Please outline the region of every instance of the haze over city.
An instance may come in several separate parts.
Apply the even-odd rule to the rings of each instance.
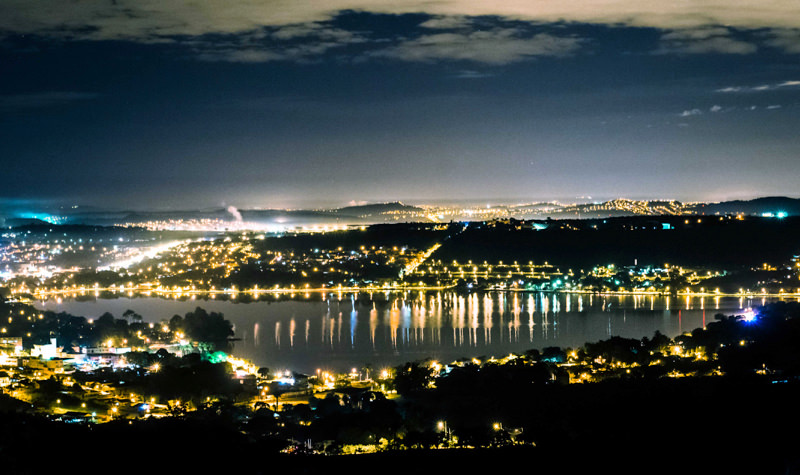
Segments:
[[[35,0],[0,2],[0,138],[3,144],[3,203],[56,203],[144,209],[174,209],[228,206],[267,208],[336,206],[376,201],[521,200],[569,200],[582,196],[715,201],[769,195],[796,196],[800,84],[800,6],[789,0],[746,2],[724,0],[675,4],[602,0],[550,2],[399,1],[257,2],[199,2],[90,1],[67,5]]]

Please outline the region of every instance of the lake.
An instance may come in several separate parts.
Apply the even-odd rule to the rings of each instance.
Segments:
[[[182,315],[198,306],[221,313],[234,324],[236,338],[234,354],[275,370],[287,369],[310,374],[320,369],[344,372],[368,364],[374,369],[429,358],[447,362],[462,358],[501,356],[552,346],[573,347],[614,336],[634,338],[650,337],[657,330],[671,337],[711,323],[716,313],[733,314],[765,303],[770,300],[729,297],[673,297],[642,295],[557,294],[536,292],[494,292],[462,294],[452,292],[345,294],[313,294],[263,299],[245,303],[232,299],[194,299],[174,300],[155,297],[70,299],[38,301],[36,308],[95,318],[107,311],[119,318],[125,310],[131,309],[144,316],[145,321],[157,322],[178,314]]]

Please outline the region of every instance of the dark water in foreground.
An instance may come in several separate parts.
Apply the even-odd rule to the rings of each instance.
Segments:
[[[95,318],[107,311],[118,317],[129,308],[144,316],[145,320],[156,322],[176,314],[182,315],[198,306],[222,313],[236,326],[235,354],[262,366],[312,373],[318,369],[345,371],[368,364],[375,369],[430,357],[445,362],[464,357],[501,357],[510,353],[551,346],[572,347],[614,336],[637,338],[651,336],[657,330],[671,337],[711,323],[716,313],[733,314],[746,308],[761,305],[770,300],[727,297],[683,298],[652,296],[615,296],[536,293],[489,293],[461,295],[449,292],[423,293],[357,295],[343,294],[312,295],[300,300],[259,301],[244,303],[228,300],[173,300],[158,298],[124,298],[81,301],[68,299],[37,302],[36,307]]]

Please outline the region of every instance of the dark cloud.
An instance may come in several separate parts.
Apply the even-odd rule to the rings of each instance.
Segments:
[[[571,54],[582,44],[579,40],[550,33],[528,35],[518,29],[496,25],[486,30],[474,18],[493,18],[533,25],[576,23],[657,29],[663,31],[661,52],[752,54],[759,46],[731,35],[731,29],[760,31],[763,43],[795,54],[800,46],[800,4],[793,0],[766,0],[743,5],[739,0],[714,0],[706,2],[677,2],[616,0],[543,2],[478,2],[470,0],[332,0],[311,3],[282,0],[263,2],[231,2],[224,0],[209,0],[188,3],[176,0],[86,0],[66,4],[49,0],[7,0],[0,3],[0,33],[34,35],[65,40],[120,40],[150,44],[172,43],[194,44],[198,59],[249,63],[282,60],[305,60],[343,46],[365,41],[360,32],[332,26],[332,22],[344,12],[365,12],[394,15],[427,13],[428,18],[418,26],[428,32],[422,35],[396,36],[391,46],[374,44],[370,56],[412,61],[466,60],[490,64],[505,64],[530,57]],[[210,36],[219,36],[229,43],[226,48],[206,39]]]

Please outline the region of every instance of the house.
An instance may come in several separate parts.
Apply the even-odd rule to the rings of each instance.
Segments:
[[[4,371],[0,371],[0,387],[6,387],[10,385],[12,381],[10,375],[6,372]]]

